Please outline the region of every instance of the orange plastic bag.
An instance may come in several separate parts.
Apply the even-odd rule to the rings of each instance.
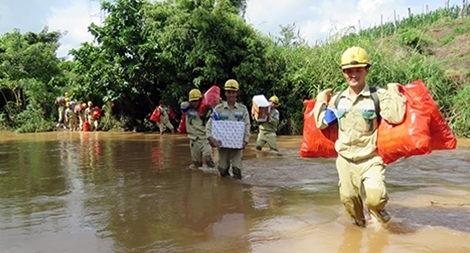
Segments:
[[[429,93],[422,83],[411,83],[404,86],[399,86],[399,91],[406,97],[406,109],[404,122],[398,125],[393,125],[382,119],[378,129],[377,147],[379,155],[383,158],[385,164],[391,163],[403,157],[408,157],[417,155],[430,154],[432,150],[431,147],[431,135],[429,126],[431,118],[427,106],[428,100],[432,98]]]
[[[150,121],[159,123],[160,121],[161,115],[161,111],[157,108],[156,107],[150,117]]]
[[[430,122],[431,142],[431,150],[438,150],[455,149],[456,147],[457,141],[451,129],[443,116],[440,112],[436,104],[431,95],[425,100],[425,107],[427,108],[431,118]],[[426,93],[430,94],[426,88],[423,82],[419,79],[411,83],[417,85],[422,86]]]
[[[177,129],[177,133],[182,134],[187,133],[186,126],[186,117],[187,117],[186,115],[182,115],[182,116],[181,120]]]
[[[208,106],[207,105],[213,108],[220,102],[220,87],[214,85],[208,89],[204,94],[202,103],[204,106]]]
[[[338,137],[338,126],[336,122],[325,129],[321,130],[316,127],[315,119],[313,114],[313,110],[316,100],[315,98],[311,100],[305,100],[303,103],[306,108],[304,114],[303,139],[300,150],[300,157],[309,157],[313,158],[318,157],[330,158],[337,157],[337,153],[334,148],[334,144]]]
[[[198,112],[200,117],[205,118],[207,117],[207,113],[213,108],[220,102],[220,87],[214,85],[206,91],[202,99]]]
[[[176,117],[176,113],[175,112],[172,108],[173,107],[168,106],[169,112],[168,116],[170,117],[168,118],[174,119]]]
[[[101,115],[101,111],[99,107],[95,106],[93,110],[92,115],[93,119],[98,119]]]
[[[83,131],[90,131],[90,127],[91,127],[89,122],[87,120],[84,122],[83,123],[82,127]]]

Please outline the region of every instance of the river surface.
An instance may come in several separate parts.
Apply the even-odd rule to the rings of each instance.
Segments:
[[[393,217],[386,228],[376,224],[363,229],[349,224],[338,196],[337,175],[333,159],[298,158],[302,136],[282,136],[278,138],[280,150],[279,154],[254,150],[255,134],[244,153],[243,181],[221,177],[211,169],[189,170],[190,156],[187,136],[153,133],[63,132],[16,134],[0,133],[0,253],[100,252],[155,252],[204,253],[209,252],[238,253],[249,252],[257,253],[338,252],[356,253],[405,252],[470,252],[470,141],[460,139],[458,149],[400,160],[387,168],[387,183],[390,199],[387,208]]]

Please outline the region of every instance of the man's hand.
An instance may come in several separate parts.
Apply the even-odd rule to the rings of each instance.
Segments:
[[[317,95],[317,102],[322,102],[326,103],[327,102],[329,97],[331,97],[333,88],[328,88],[330,89],[327,89],[321,92]]]
[[[217,143],[216,139],[211,136],[211,137],[208,138],[209,143],[211,146],[212,147],[216,147],[218,146]]]
[[[398,87],[402,85],[398,83],[388,83],[387,86],[388,91],[391,92],[398,93],[399,95],[399,89]]]
[[[334,89],[330,88],[328,89],[327,89],[323,91],[327,97],[331,97],[332,95],[332,90]]]
[[[242,149],[246,149],[245,148],[248,144],[248,142],[244,141],[243,144]]]

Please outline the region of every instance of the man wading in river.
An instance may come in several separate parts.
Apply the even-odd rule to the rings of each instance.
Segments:
[[[388,89],[377,89],[366,84],[365,79],[369,72],[370,64],[368,56],[364,49],[357,47],[353,47],[346,50],[342,55],[340,68],[349,87],[345,90],[333,96],[328,104],[327,100],[331,95],[333,89],[328,89],[319,93],[314,109],[315,120],[318,128],[324,129],[334,120],[330,119],[337,117],[339,129],[339,137],[335,144],[335,148],[338,153],[336,163],[339,179],[339,187],[340,199],[344,206],[349,220],[353,224],[363,227],[367,224],[363,211],[363,200],[373,216],[382,223],[390,221],[390,215],[385,209],[388,198],[385,182],[385,165],[382,159],[378,154],[376,145],[377,139],[377,128],[380,117],[393,124],[397,124],[403,122],[405,111],[405,100],[399,92],[397,83],[388,83]]]

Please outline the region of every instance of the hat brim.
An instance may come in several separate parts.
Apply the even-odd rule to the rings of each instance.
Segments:
[[[347,64],[349,65],[340,66],[341,69],[347,69],[351,68],[366,67],[370,65],[368,64]]]
[[[223,90],[228,91],[238,91],[238,89],[232,88],[226,88]]]
[[[189,102],[199,101],[201,98],[191,98],[193,99],[189,99]]]

